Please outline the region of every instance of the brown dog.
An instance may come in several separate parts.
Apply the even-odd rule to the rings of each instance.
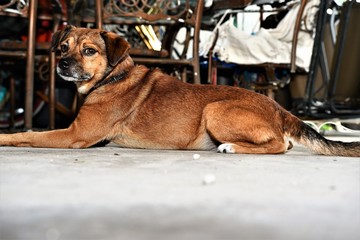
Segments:
[[[111,141],[123,147],[157,149],[183,149],[216,150],[227,153],[284,153],[292,145],[285,139],[290,138],[308,147],[316,153],[360,157],[360,142],[346,143],[330,141],[324,138],[297,118],[289,113],[270,98],[244,89],[225,86],[194,85],[181,82],[163,73],[159,69],[150,70],[144,66],[135,66],[128,53],[129,45],[124,39],[113,33],[97,30],[69,27],[54,34],[53,41],[53,49],[61,51],[61,58],[57,67],[57,72],[63,79],[75,82],[79,92],[86,96],[85,101],[75,121],[66,129],[42,132],[31,132],[0,135],[0,145],[64,148],[86,148],[102,141]]]

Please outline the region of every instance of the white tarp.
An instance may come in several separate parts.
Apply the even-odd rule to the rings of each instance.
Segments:
[[[218,26],[219,35],[214,50],[220,60],[233,63],[251,65],[251,64],[272,63],[290,63],[291,50],[292,46],[292,41],[295,23],[300,4],[300,2],[292,7],[283,19],[279,23],[275,29],[266,29],[260,28],[258,32],[254,34],[247,33],[237,28],[233,24],[233,18]],[[306,31],[300,31],[298,37],[296,61],[296,65],[308,71],[313,47],[313,39],[310,33]],[[304,11],[303,18],[306,16],[306,20],[315,19],[312,15],[317,14],[313,7],[318,4],[318,0],[310,0]],[[201,55],[206,56],[212,43],[214,32],[207,41],[200,43]]]

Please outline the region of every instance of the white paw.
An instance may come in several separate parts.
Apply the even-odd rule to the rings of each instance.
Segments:
[[[234,147],[233,149],[234,144],[229,143],[225,143],[218,146],[218,152],[221,153],[235,153]]]

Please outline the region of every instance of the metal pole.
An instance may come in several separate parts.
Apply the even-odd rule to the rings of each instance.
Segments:
[[[55,52],[50,52],[49,61],[50,70],[49,85],[49,128],[51,129],[55,129],[55,107],[56,103],[55,88],[56,75],[55,71],[56,67],[56,59]],[[61,18],[61,15],[55,13],[54,18],[54,22],[53,31],[54,33],[58,30]]]
[[[28,38],[26,60],[26,75],[25,98],[25,129],[32,129],[33,102],[34,80],[34,62],[35,48],[36,38],[35,40],[36,32],[37,5],[38,0],[30,0],[29,19]]]
[[[103,9],[103,3],[102,1],[104,0],[96,0],[96,6],[95,23],[95,27],[98,29],[102,29],[103,21],[103,11],[102,13]]]
[[[199,0],[196,11],[196,21],[194,31],[194,37],[193,42],[194,40],[193,53],[193,59],[194,83],[197,84],[201,84],[200,72],[199,55],[199,48],[200,36],[199,38],[202,19],[203,10],[204,4],[204,0]]]

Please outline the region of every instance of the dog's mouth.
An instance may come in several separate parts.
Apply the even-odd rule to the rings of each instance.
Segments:
[[[77,73],[79,72],[68,70],[64,70],[59,67],[57,67],[57,72],[61,78],[65,80],[66,81],[79,82],[83,81],[87,81],[91,79],[91,75],[89,73],[81,74]]]

